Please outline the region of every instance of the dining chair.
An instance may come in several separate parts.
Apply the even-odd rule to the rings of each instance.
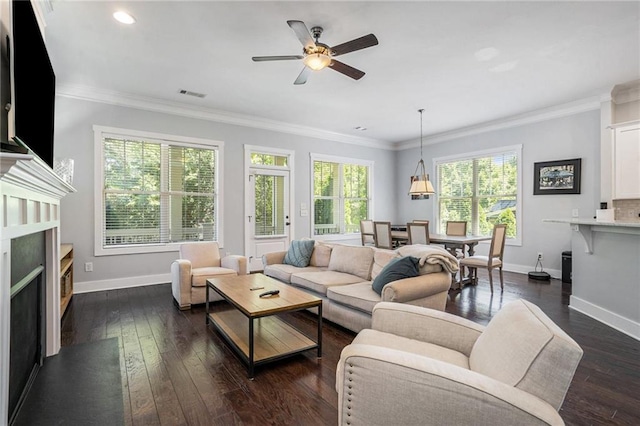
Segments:
[[[493,284],[492,269],[499,268],[501,291],[504,289],[503,282],[503,274],[502,270],[503,262],[503,255],[506,238],[506,225],[502,224],[496,224],[493,229],[491,242],[488,256],[480,255],[476,255],[464,258],[459,261],[460,267],[460,273],[461,277],[465,277],[464,270],[465,267],[469,268],[472,276],[472,282],[477,282],[477,268],[487,268],[489,275],[489,281],[491,289],[491,293],[493,293]]]
[[[374,221],[374,230],[375,246],[378,248],[393,249],[393,241],[391,233],[391,222],[387,221]]]
[[[467,221],[446,221],[446,229],[445,233],[449,236],[466,236],[467,232]]]
[[[375,236],[374,229],[373,220],[361,220],[360,223],[361,238],[363,246],[370,245],[375,245]]]
[[[429,237],[429,225],[428,221],[425,222],[407,222],[407,231],[408,243],[409,245],[416,244],[423,244],[427,245],[430,244]]]
[[[447,221],[446,223],[445,234],[448,236],[467,236],[467,221]],[[453,255],[457,258],[460,259],[465,257],[464,250],[464,244],[455,244],[447,243],[444,248],[449,251]]]

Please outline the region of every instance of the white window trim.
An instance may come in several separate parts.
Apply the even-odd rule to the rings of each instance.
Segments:
[[[310,203],[310,236],[316,240],[323,241],[331,241],[352,240],[357,237],[360,238],[360,233],[338,234],[319,236],[314,235],[314,222],[315,214],[314,191],[314,161],[332,162],[336,163],[360,165],[369,167],[369,179],[368,183],[369,205],[370,216],[373,216],[374,206],[374,166],[375,162],[370,160],[357,159],[348,157],[335,156],[322,154],[310,153]]]
[[[522,206],[522,200],[523,196],[522,187],[522,144],[517,144],[489,149],[448,156],[433,158],[432,165],[433,174],[435,175],[434,182],[439,182],[438,169],[438,164],[447,162],[467,160],[499,154],[506,152],[513,151],[517,152],[517,195],[516,210],[518,213],[518,219],[516,223],[517,234],[517,238],[511,239],[507,238],[505,244],[512,246],[522,246],[522,227],[524,219],[524,212]],[[433,204],[433,215],[436,224],[439,223],[439,210],[438,187],[436,190],[435,202]],[[479,244],[490,244],[490,241],[486,241]]]
[[[131,254],[152,253],[178,251],[180,243],[160,243],[156,244],[123,246],[108,248],[104,248],[102,244],[103,237],[104,203],[102,195],[104,179],[103,160],[103,140],[105,136],[112,136],[120,138],[136,138],[198,148],[217,148],[216,181],[217,205],[216,217],[218,242],[220,247],[224,247],[223,227],[224,198],[223,194],[224,160],[224,142],[205,139],[135,130],[95,125],[93,129],[94,133],[94,256],[101,256]]]

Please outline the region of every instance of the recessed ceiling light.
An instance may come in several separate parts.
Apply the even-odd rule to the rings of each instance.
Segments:
[[[133,16],[128,13],[124,11],[118,11],[113,14],[114,18],[118,21],[124,24],[131,25],[129,24],[133,24],[137,21],[136,20]]]
[[[364,131],[368,129],[366,127],[358,126],[354,128],[355,130]]]

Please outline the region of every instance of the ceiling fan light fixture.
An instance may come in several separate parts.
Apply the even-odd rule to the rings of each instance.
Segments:
[[[328,55],[320,53],[312,53],[314,54],[309,54],[303,59],[303,63],[309,68],[315,71],[321,70],[327,67],[331,63],[331,59]]]

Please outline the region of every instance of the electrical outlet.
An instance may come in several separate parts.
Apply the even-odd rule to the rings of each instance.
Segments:
[[[85,272],[93,272],[93,263],[91,262],[86,262],[85,265]]]
[[[574,217],[574,218],[579,216],[579,211],[576,207],[576,209],[572,209],[572,217]]]
[[[537,256],[538,260],[543,260],[543,254],[542,252],[538,252]]]

